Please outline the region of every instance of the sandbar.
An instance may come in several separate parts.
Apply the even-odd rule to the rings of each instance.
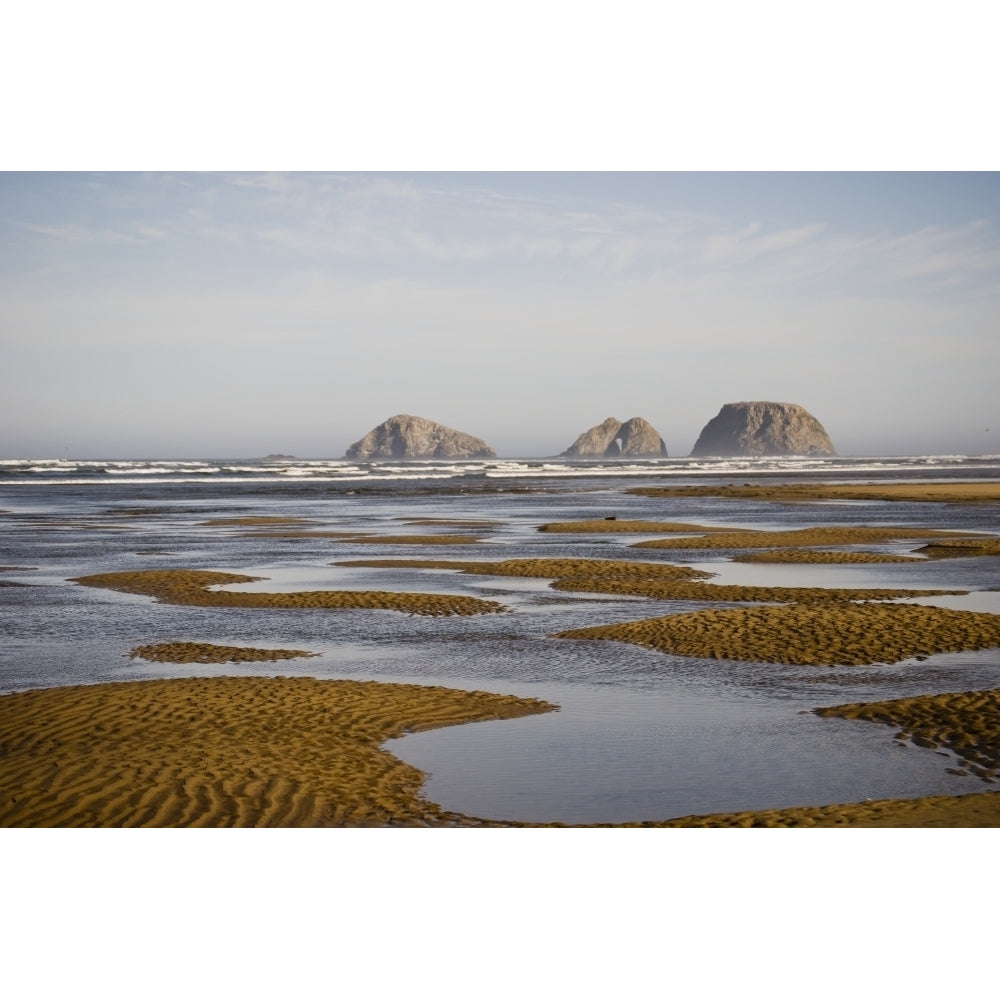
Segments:
[[[718,584],[704,582],[713,574],[687,566],[626,560],[524,558],[492,562],[414,559],[351,560],[334,563],[339,566],[377,568],[406,568],[448,570],[471,574],[552,579],[551,588],[561,591],[645,597],[650,599],[717,603],[752,602],[832,603],[865,600],[885,600],[934,595],[961,595],[967,591],[940,589],[792,587]]]
[[[819,501],[833,499],[920,502],[975,503],[1000,503],[1000,480],[968,482],[926,483],[811,484],[799,483],[767,483],[735,485],[702,486],[642,487],[631,488],[626,492],[653,497],[714,497],[740,499],[756,499],[782,502]]]
[[[991,828],[1000,826],[1000,792],[990,791],[957,796],[930,796],[911,799],[879,800],[814,807],[802,807],[682,817],[663,822],[652,821],[617,825],[634,827],[725,828],[793,828],[810,827],[823,828],[840,827],[863,828]]]
[[[424,774],[379,747],[388,739],[413,731],[483,720],[512,718],[554,710],[556,706],[534,699],[446,688],[295,677],[222,677],[141,681],[27,691],[0,697],[0,827],[299,827],[503,825],[447,812],[419,797]]]
[[[207,589],[214,586],[252,582],[263,578],[216,571],[172,569],[116,572],[91,575],[71,580],[83,585],[154,597],[161,603],[181,605],[239,608],[384,609],[431,616],[464,615],[502,612],[507,610],[502,604],[462,595],[372,591],[309,591],[272,593],[219,591]]]
[[[895,739],[901,743],[912,742],[931,749],[945,747],[959,756],[961,767],[987,782],[995,781],[1000,770],[1000,688],[986,691],[959,692],[920,696],[878,702],[854,703],[815,709],[818,716],[874,721],[898,728]]]
[[[479,818],[447,811],[421,797],[423,774],[379,747],[385,740],[413,731],[474,721],[515,718],[557,708],[539,700],[438,687],[306,678],[221,677],[127,682],[21,692],[0,697],[0,827],[205,827],[566,826]],[[594,826],[639,827],[1000,827],[1000,792],[984,793],[702,815]],[[991,691],[820,709],[817,714],[840,714],[905,726],[911,739],[928,733],[959,749],[953,732],[975,733],[975,745],[960,747],[970,763],[1000,760],[997,718],[998,691]],[[926,703],[938,702],[937,717],[928,719]]]
[[[868,544],[932,539],[937,540],[964,540],[969,538],[968,533],[938,529],[868,526],[823,526],[781,531],[738,530],[734,531],[712,531],[698,537],[651,539],[634,543],[634,548],[705,549],[757,549],[761,548]],[[983,541],[992,536],[983,536]]]
[[[302,650],[243,647],[183,641],[149,644],[133,648],[128,655],[133,658],[139,658],[153,662],[190,663],[260,662],[316,656],[321,654]]]
[[[837,604],[773,606],[703,610],[618,624],[575,629],[557,633],[556,638],[624,641],[676,655],[713,659],[801,665],[851,666],[890,663],[947,652],[1000,647],[1000,615],[912,605],[850,602]]]

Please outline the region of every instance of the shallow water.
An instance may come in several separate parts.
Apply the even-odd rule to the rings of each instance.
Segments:
[[[795,504],[638,497],[624,490],[683,476],[682,459],[667,470],[653,462],[615,473],[604,466],[559,476],[539,467],[488,470],[505,479],[461,493],[444,473],[384,475],[377,492],[358,491],[356,482],[321,478],[316,466],[278,482],[249,471],[242,479],[203,473],[196,482],[177,482],[177,469],[72,480],[57,468],[37,483],[23,470],[0,480],[0,690],[170,676],[277,673],[434,683],[542,697],[561,706],[554,714],[412,734],[391,744],[392,751],[430,774],[425,793],[446,808],[486,817],[539,821],[614,822],[720,811],[982,790],[991,786],[946,772],[952,761],[942,753],[894,744],[890,727],[813,716],[816,706],[1000,686],[1000,650],[981,651],[871,667],[805,668],[673,657],[621,643],[549,639],[555,631],[689,610],[706,605],[558,592],[539,580],[418,569],[341,567],[340,560],[385,558],[479,560],[535,556],[639,559],[692,565],[715,572],[714,582],[796,586],[952,588],[970,590],[968,598],[920,598],[920,602],[1000,613],[1000,563],[996,557],[829,567],[731,563],[725,553],[631,548],[643,536],[542,534],[536,528],[547,521],[610,517],[777,529],[826,524],[892,524],[1000,532],[996,507],[874,502]],[[225,589],[271,591],[341,588],[468,594],[504,603],[506,614],[432,619],[390,611],[190,608],[73,584],[70,578],[100,572],[170,567],[218,569],[267,578]],[[280,664],[168,665],[131,660],[127,652],[139,644],[176,640],[316,650],[321,656]],[[313,517],[321,530],[391,535],[469,531],[485,538],[481,544],[436,546],[364,543],[318,537],[267,537],[276,528],[203,524],[214,517]],[[933,465],[936,474],[1000,477],[1000,463],[954,464]],[[894,480],[926,472],[927,465],[900,460],[889,470]],[[423,518],[487,520],[485,527],[406,523]],[[840,482],[861,468],[842,463],[824,468]],[[822,463],[783,476],[822,474]],[[691,482],[707,474],[689,465]],[[461,481],[477,471],[461,467]]]

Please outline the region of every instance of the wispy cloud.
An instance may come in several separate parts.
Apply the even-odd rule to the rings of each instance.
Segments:
[[[529,193],[464,175],[452,183],[438,175],[292,174],[137,175],[88,177],[79,183],[71,213],[39,201],[33,213],[11,214],[4,228],[20,232],[11,239],[46,241],[71,253],[91,247],[181,250],[193,269],[206,260],[277,271],[346,265],[357,278],[414,275],[438,283],[470,281],[484,285],[565,284],[641,279],[707,283],[797,294],[824,285],[872,295],[923,281],[922,294],[975,289],[979,295],[1000,293],[1000,241],[995,225],[986,221],[914,226],[911,230],[843,223],[814,206],[816,217],[789,224],[774,223],[763,211],[754,222],[722,213],[670,210],[623,198],[599,199],[572,193]]]

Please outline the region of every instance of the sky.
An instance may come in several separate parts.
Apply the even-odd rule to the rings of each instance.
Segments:
[[[483,438],[502,456],[553,456],[607,417],[645,417],[659,430],[672,456],[688,455],[703,425],[728,401],[765,400],[799,403],[822,422],[840,455],[998,453],[1000,433],[1000,173],[561,172],[497,173],[7,172],[0,175],[0,329],[4,390],[0,404],[0,457],[251,457],[277,452],[332,459],[390,415],[409,412]]]

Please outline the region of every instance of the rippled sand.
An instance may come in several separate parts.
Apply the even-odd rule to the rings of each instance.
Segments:
[[[209,587],[251,582],[262,578],[230,573],[200,570],[150,570],[99,574],[77,578],[73,581],[84,585],[155,597],[163,603],[200,606],[255,608],[273,607],[342,609],[349,608],[387,609],[431,616],[463,615],[501,612],[506,610],[502,604],[466,596],[374,591],[314,591],[267,593],[212,591]]]
[[[777,606],[708,610],[565,631],[556,636],[563,639],[610,640],[629,642],[676,655],[752,662],[807,665],[861,665],[898,662],[905,659],[939,653],[1000,647],[1000,615],[910,605],[841,603],[833,604]]]
[[[978,482],[847,484],[779,484],[699,486],[647,487],[631,488],[628,492],[651,497],[728,497],[736,499],[754,499],[790,502],[833,499],[919,502],[986,503],[1000,502],[1000,482],[993,480]]]
[[[646,597],[650,599],[720,603],[725,602],[767,602],[826,603],[893,599],[934,595],[963,594],[965,591],[940,589],[790,587],[716,584],[705,582],[712,574],[687,566],[624,560],[566,559],[516,559],[493,562],[414,559],[345,560],[334,565],[373,568],[410,568],[451,570],[471,574],[541,578],[550,578],[554,589],[562,591]]]
[[[320,654],[303,650],[259,648],[179,641],[177,642],[150,644],[137,647],[130,651],[130,657],[142,659],[153,662],[188,663],[261,662],[316,656]]]
[[[20,692],[0,698],[0,826],[85,827],[482,825],[481,821],[448,813],[419,797],[423,774],[379,747],[385,740],[413,731],[473,721],[510,718],[548,711],[555,707],[538,700],[437,687],[305,678],[228,677],[131,682]]]
[[[537,700],[435,687],[307,678],[228,677],[130,682],[23,692],[0,697],[0,827],[368,826],[529,826],[450,813],[419,797],[423,774],[379,747],[385,740],[413,731],[479,720],[513,718],[552,710],[555,706]],[[612,825],[627,827],[794,827],[798,826],[947,827],[1000,826],[1000,792],[693,816]],[[904,728],[899,737],[947,747],[961,754],[969,771],[989,780],[1000,761],[1000,691],[931,696],[816,710],[818,714],[870,719]]]

